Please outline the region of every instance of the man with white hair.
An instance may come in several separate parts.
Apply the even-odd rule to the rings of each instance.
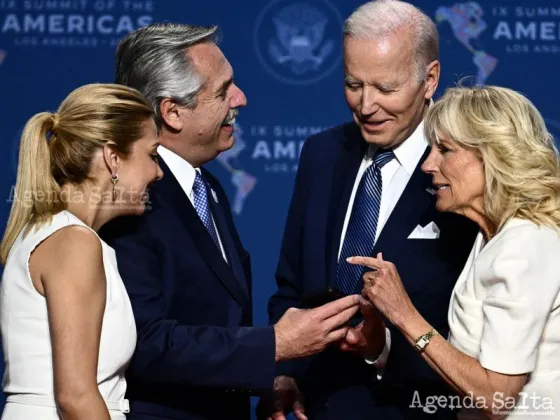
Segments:
[[[289,307],[310,304],[307,295],[331,289],[330,295],[359,293],[363,286],[363,269],[346,263],[346,258],[357,255],[376,255],[380,253],[399,267],[403,283],[415,306],[441,334],[448,334],[447,313],[451,292],[474,240],[476,229],[472,223],[455,215],[437,213],[434,206],[436,189],[419,167],[429,152],[423,130],[423,120],[438,85],[440,70],[437,28],[431,19],[411,4],[395,0],[377,0],[362,5],[344,23],[345,96],[355,121],[310,137],[303,147],[276,275],[278,290],[269,301],[270,320],[275,323]],[[298,419],[398,419],[428,416],[422,409],[428,397],[452,395],[407,341],[418,337],[404,337],[370,308],[362,307],[362,317],[355,319],[345,339],[318,355],[284,363],[277,370],[274,406],[261,401],[260,409],[274,419],[284,419],[284,413],[293,410]],[[440,408],[431,418],[454,418],[454,412]]]

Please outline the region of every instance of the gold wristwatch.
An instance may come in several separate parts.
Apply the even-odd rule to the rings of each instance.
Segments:
[[[419,353],[423,352],[426,347],[434,336],[438,335],[438,332],[434,329],[432,328],[429,332],[417,338],[415,342],[415,348]]]

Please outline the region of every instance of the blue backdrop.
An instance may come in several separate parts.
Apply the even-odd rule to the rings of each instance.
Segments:
[[[169,21],[220,26],[223,33],[222,48],[234,68],[237,83],[246,93],[249,105],[239,114],[235,147],[210,165],[230,194],[242,239],[253,256],[255,320],[257,324],[266,323],[266,301],[274,289],[274,272],[285,218],[302,143],[308,135],[348,120],[350,116],[344,101],[340,33],[343,20],[363,1],[359,0],[87,0],[0,0],[0,138],[4,152],[0,158],[0,224],[2,232],[8,216],[15,175],[19,137],[23,124],[35,113],[46,110],[54,111],[65,96],[76,87],[87,83],[113,81],[113,58],[116,42],[129,31],[155,21]],[[543,113],[552,132],[560,135],[560,110],[557,106],[560,88],[557,78],[560,73],[560,3],[556,0],[503,0],[455,3],[451,0],[419,0],[413,2],[436,20],[441,34],[442,77],[438,94],[467,75],[479,83],[506,85],[525,93]]]

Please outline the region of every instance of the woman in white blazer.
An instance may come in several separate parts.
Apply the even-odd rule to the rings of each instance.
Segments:
[[[537,109],[522,95],[506,88],[486,86],[473,88],[459,87],[450,89],[429,111],[425,120],[426,137],[431,141],[431,152],[421,169],[432,175],[438,210],[462,214],[476,222],[481,228],[469,258],[454,288],[448,314],[450,329],[448,340],[440,336],[413,306],[404,289],[395,266],[382,258],[353,257],[351,262],[376,269],[364,275],[364,293],[386,318],[396,326],[427,362],[458,394],[436,400],[413,399],[410,405],[426,411],[434,411],[443,406],[460,408],[459,418],[476,418],[486,416],[511,419],[560,418],[560,165],[553,139]]]

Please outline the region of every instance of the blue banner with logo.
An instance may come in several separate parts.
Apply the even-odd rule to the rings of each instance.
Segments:
[[[228,191],[243,242],[253,256],[255,323],[266,324],[266,301],[275,288],[274,271],[301,147],[308,136],[351,119],[343,97],[341,30],[344,19],[363,1],[357,0],[215,0],[206,2],[182,0],[0,0],[0,137],[4,152],[0,160],[0,221],[3,231],[9,212],[15,179],[19,136],[26,121],[35,113],[46,110],[54,111],[70,91],[84,83],[113,81],[115,45],[127,32],[155,21],[167,21],[220,26],[223,35],[220,45],[234,69],[236,82],[248,97],[248,106],[241,111],[235,131],[236,143],[234,148],[218,157],[210,166]],[[441,37],[442,75],[438,92],[466,77],[472,82],[503,85],[521,91],[533,101],[545,117],[551,131],[560,139],[560,109],[557,104],[560,92],[560,3],[556,0],[504,0],[469,2],[446,0],[419,0],[414,2],[437,22]]]

